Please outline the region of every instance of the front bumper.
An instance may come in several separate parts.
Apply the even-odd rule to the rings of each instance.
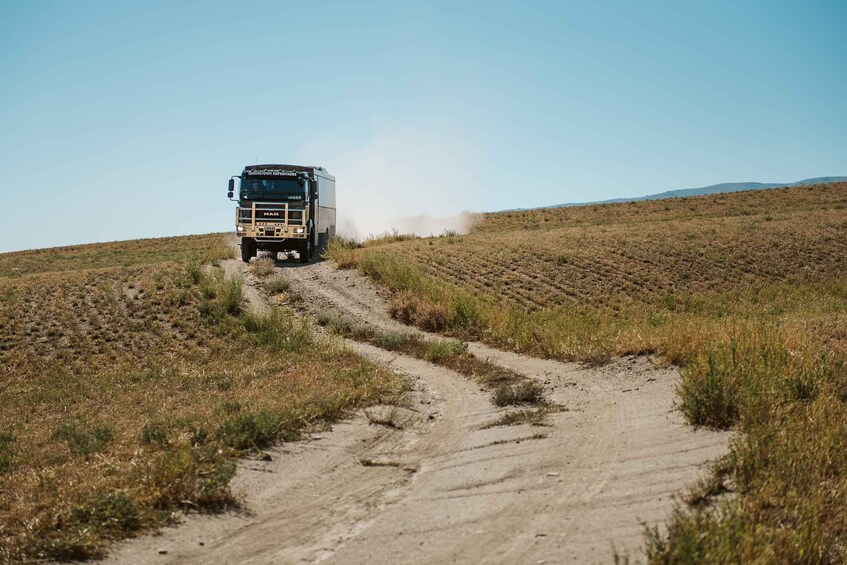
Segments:
[[[303,226],[288,226],[276,224],[272,225],[260,225],[252,226],[248,224],[242,224],[236,226],[237,237],[246,237],[266,241],[286,239],[306,239],[308,235]]]
[[[236,233],[238,237],[245,237],[268,242],[292,239],[306,239],[308,235],[308,220],[306,210],[298,209],[289,210],[288,204],[270,203],[259,203],[253,202],[250,208],[236,208]],[[272,219],[264,217],[270,215],[277,216]]]

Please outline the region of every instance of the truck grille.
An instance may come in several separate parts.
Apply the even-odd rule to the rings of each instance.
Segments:
[[[255,219],[257,222],[278,223],[285,223],[285,209],[284,205],[274,205],[262,203],[261,205],[257,204],[255,214]],[[288,224],[302,224],[306,210],[288,208]],[[250,223],[252,218],[252,208],[239,208],[238,220],[242,223]]]

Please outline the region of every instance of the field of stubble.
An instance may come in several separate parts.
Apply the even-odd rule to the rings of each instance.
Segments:
[[[229,278],[213,263],[234,253],[221,234],[155,239],[0,254],[0,562],[83,559],[105,555],[109,543],[176,520],[179,511],[217,511],[237,504],[228,487],[236,458],[332,421],[352,407],[392,396],[403,386],[396,376],[348,351],[316,344],[309,326],[283,307],[261,314],[246,311],[240,279]]]
[[[843,562],[847,555],[847,258],[847,183],[821,185],[647,202],[485,214],[470,234],[423,239],[389,236],[360,244],[337,240],[328,255],[342,265],[357,268],[392,292],[391,310],[399,319],[429,329],[534,355],[602,364],[621,354],[654,354],[660,361],[683,366],[677,405],[692,424],[740,431],[728,455],[714,467],[712,477],[685,493],[668,531],[647,533],[648,555],[656,562]]]

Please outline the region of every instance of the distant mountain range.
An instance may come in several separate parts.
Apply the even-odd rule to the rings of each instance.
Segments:
[[[661,193],[638,197],[613,199],[600,201],[577,203],[569,203],[546,206],[539,208],[557,208],[598,204],[620,203],[683,197],[701,195],[776,188],[817,184],[833,182],[842,182],[847,181],[847,177],[822,177],[807,179],[792,183],[763,183],[753,182],[723,183],[704,187],[673,190]]]

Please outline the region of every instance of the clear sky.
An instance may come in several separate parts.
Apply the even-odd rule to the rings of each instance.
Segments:
[[[321,164],[338,177],[340,206],[380,205],[399,215],[513,208],[638,195],[732,181],[794,181],[809,177],[847,174],[847,3],[842,0],[798,2],[459,2],[19,2],[0,0],[0,190],[0,251],[130,238],[233,230],[233,204],[225,198],[227,179],[255,161]]]

